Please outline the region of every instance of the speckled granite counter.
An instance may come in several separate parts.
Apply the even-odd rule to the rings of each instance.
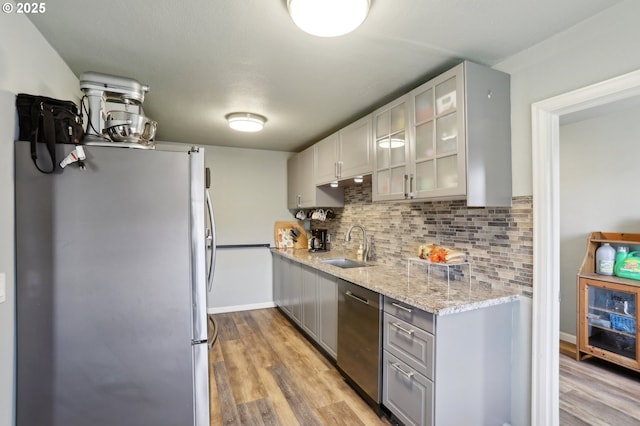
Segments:
[[[519,300],[519,295],[516,291],[511,292],[507,289],[486,288],[473,281],[462,280],[452,281],[448,286],[446,281],[441,278],[436,278],[433,272],[429,280],[426,272],[426,268],[419,265],[408,268],[398,268],[372,262],[366,267],[345,269],[322,262],[320,259],[345,257],[349,257],[338,251],[333,251],[322,253],[311,253],[307,250],[282,250],[272,249],[273,254],[282,256],[351,282],[406,303],[422,310],[438,315],[445,315],[467,311]]]

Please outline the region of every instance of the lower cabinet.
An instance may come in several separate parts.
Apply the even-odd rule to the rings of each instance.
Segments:
[[[399,419],[406,425],[432,425],[433,413],[433,382],[410,367],[384,349],[383,354],[383,388],[382,403]]]
[[[287,316],[302,328],[310,339],[319,344],[333,359],[337,359],[337,333],[338,311],[337,305],[338,301],[337,278],[274,253],[273,258],[273,294],[275,304],[281,308]]]
[[[436,316],[385,296],[383,326],[383,406],[406,425],[468,425],[511,424],[511,368],[512,320],[517,301],[443,316]]]
[[[299,265],[300,271],[299,282],[299,286],[301,290],[301,307],[302,319],[301,324],[303,328],[313,340],[318,340],[318,300],[316,272],[315,270],[305,266]]]
[[[319,322],[318,343],[330,354],[333,359],[337,359],[337,345],[338,339],[337,335],[338,315],[338,289],[337,278],[331,275],[317,271],[318,306]]]

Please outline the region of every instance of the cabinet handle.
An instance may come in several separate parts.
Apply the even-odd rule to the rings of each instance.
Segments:
[[[297,200],[298,198],[297,205],[299,207],[301,207],[301,195],[297,195]]]
[[[411,336],[414,334],[414,330],[413,329],[409,330],[406,329],[401,326],[400,324],[396,323],[391,323],[391,325],[392,325],[399,330],[400,330],[410,336]]]
[[[402,374],[409,379],[411,379],[414,374],[413,372],[409,372],[405,371],[400,367],[398,363],[392,363],[391,366],[396,370]]]
[[[334,175],[336,179],[339,177],[338,166],[338,162],[334,162]]]
[[[408,308],[394,302],[392,302],[391,305],[398,308],[403,310],[409,313],[412,313],[412,309]]]
[[[408,176],[406,173],[404,176],[403,186],[404,198],[408,198],[407,186]]]
[[[368,305],[369,303],[369,301],[354,294],[350,291],[346,291],[346,295],[363,303]]]
[[[409,198],[413,199],[414,198],[414,194],[413,187],[414,178],[413,174],[410,174],[409,194]]]
[[[338,164],[338,177],[341,178],[342,176],[342,161],[339,161]]]

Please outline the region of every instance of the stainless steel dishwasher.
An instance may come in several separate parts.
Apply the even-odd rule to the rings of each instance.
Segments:
[[[380,371],[380,294],[343,280],[339,278],[338,283],[339,292],[338,299],[338,341],[337,364],[342,373],[360,392],[363,397],[372,405],[379,406],[381,384]]]

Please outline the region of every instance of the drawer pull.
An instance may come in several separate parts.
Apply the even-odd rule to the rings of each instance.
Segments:
[[[392,363],[391,366],[396,370],[406,377],[406,378],[411,379],[414,374],[414,372],[409,372],[405,371],[400,367],[398,363]]]
[[[350,291],[346,291],[346,295],[363,303],[368,305],[369,303],[370,302],[366,299],[358,296],[354,294]]]
[[[406,329],[399,324],[397,323],[391,323],[391,325],[392,325],[399,330],[400,330],[410,336],[411,336],[414,334],[414,330],[413,329],[409,330]]]
[[[395,307],[396,307],[405,311],[409,313],[412,313],[412,309],[407,308],[401,305],[394,302],[390,303]]]

